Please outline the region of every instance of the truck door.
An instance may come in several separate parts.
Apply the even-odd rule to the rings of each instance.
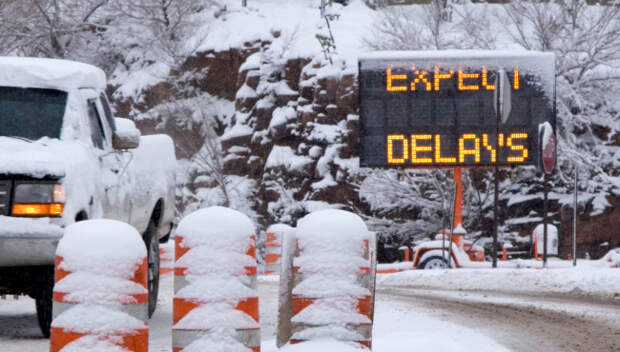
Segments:
[[[101,95],[91,89],[81,89],[83,97],[85,98],[87,115],[91,134],[91,139],[94,151],[99,160],[100,173],[98,181],[101,182],[101,201],[103,217],[128,222],[131,209],[131,204],[128,194],[129,185],[131,181],[127,168],[132,156],[125,153],[120,153],[112,149],[112,136],[114,129],[114,121],[110,111],[104,107]]]

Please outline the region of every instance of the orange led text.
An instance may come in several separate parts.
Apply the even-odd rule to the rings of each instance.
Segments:
[[[449,89],[451,80],[458,91],[495,91],[495,86],[489,76],[488,69],[483,66],[480,71],[468,71],[461,69],[441,69],[437,65],[430,71],[413,68],[407,71],[401,70],[396,74],[391,66],[386,69],[386,90],[392,92],[417,91],[439,91],[442,89]],[[513,90],[520,90],[520,74],[518,68],[514,68],[512,74],[512,86]]]
[[[439,164],[443,165],[458,164],[472,164],[485,163],[485,159],[493,163],[524,163],[530,154],[526,145],[528,133],[521,133],[499,134],[496,141],[491,140],[488,134],[465,133],[461,135],[451,144],[455,146],[450,150],[444,146],[448,137],[440,134],[413,134],[408,136],[404,134],[387,134],[387,158],[388,164],[398,165],[396,164],[428,165]],[[500,148],[506,150],[500,154]],[[506,160],[500,160],[500,155]]]

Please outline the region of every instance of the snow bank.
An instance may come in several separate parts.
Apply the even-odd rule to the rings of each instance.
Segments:
[[[64,236],[59,243],[56,254],[63,257],[61,269],[71,272],[85,271],[90,273],[128,279],[133,277],[136,270],[147,256],[146,248],[140,235],[135,228],[123,222],[112,220],[97,219],[99,220],[90,220],[74,223],[66,228]]]
[[[416,270],[386,275],[377,276],[377,284],[382,285],[433,288],[449,290],[472,290],[525,293],[532,294],[571,294],[610,297],[614,297],[620,290],[619,269],[613,268],[599,268],[585,267],[584,263],[578,261],[578,266],[573,268],[539,269],[469,269],[447,270]]]
[[[449,314],[435,308],[425,309],[424,305],[404,301],[400,302],[392,300],[378,300],[375,318],[373,345],[373,351],[377,352],[416,351],[461,352],[509,352],[514,350],[502,346],[502,340],[495,334],[488,334],[475,324],[468,326],[451,321]]]
[[[196,211],[184,217],[178,225],[176,234],[183,237],[182,247],[191,248],[202,246],[206,246],[217,249],[219,251],[229,250],[235,252],[245,253],[253,243],[250,237],[255,233],[255,228],[253,223],[247,216],[240,212],[229,208],[215,206]]]

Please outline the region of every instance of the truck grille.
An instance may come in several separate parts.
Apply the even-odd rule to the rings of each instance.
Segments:
[[[9,215],[10,211],[9,206],[10,201],[11,185],[11,181],[7,180],[0,180],[0,215]]]

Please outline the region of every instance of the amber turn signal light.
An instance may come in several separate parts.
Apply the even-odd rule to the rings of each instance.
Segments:
[[[35,203],[32,204],[14,204],[12,210],[12,215],[33,216],[58,216],[62,215],[63,209],[63,203],[49,203],[47,204]]]

